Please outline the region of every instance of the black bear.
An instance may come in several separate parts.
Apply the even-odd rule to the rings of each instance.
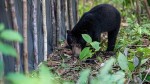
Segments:
[[[74,53],[75,54],[79,54],[78,50],[79,51],[82,50],[86,45],[86,43],[82,37],[81,34],[86,34],[90,35],[93,41],[100,41],[100,34],[103,32],[108,32],[108,44],[107,51],[113,51],[114,49],[115,44],[118,32],[120,28],[121,17],[119,11],[114,7],[108,4],[102,4],[97,6],[96,6],[89,11],[83,14],[83,15],[76,25],[74,27],[72,30],[68,30],[67,33],[67,42],[69,46],[70,46]]]

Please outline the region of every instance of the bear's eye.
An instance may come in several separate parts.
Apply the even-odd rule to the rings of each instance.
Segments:
[[[73,44],[73,40],[69,35],[67,38],[67,42],[70,47],[71,47],[72,42]]]

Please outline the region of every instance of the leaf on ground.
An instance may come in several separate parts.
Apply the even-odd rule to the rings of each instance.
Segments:
[[[48,61],[47,64],[47,66],[56,66],[62,64],[60,62],[56,61]]]
[[[122,70],[129,70],[127,57],[125,56],[120,52],[119,51],[119,55],[117,61],[118,59],[119,66],[120,66]]]
[[[130,71],[134,71],[135,68],[133,62],[128,62],[129,69]]]
[[[142,60],[140,65],[142,65],[148,61],[150,59],[148,58],[146,59],[144,59]]]
[[[134,67],[137,67],[139,64],[140,63],[138,57],[134,56],[133,61]]]
[[[129,48],[125,48],[124,51],[125,56],[129,55],[128,54]]]

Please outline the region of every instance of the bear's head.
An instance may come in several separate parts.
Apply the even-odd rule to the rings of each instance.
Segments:
[[[69,47],[72,51],[74,55],[75,56],[79,56],[79,55],[81,51],[81,42],[80,44],[78,36],[74,35],[70,30],[67,30],[67,43]]]

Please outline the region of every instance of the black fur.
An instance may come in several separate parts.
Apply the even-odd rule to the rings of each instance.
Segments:
[[[103,32],[108,32],[108,44],[107,51],[113,51],[114,49],[115,43],[120,26],[121,17],[120,14],[117,9],[112,6],[108,4],[103,4],[96,6],[89,11],[83,14],[83,15],[79,21],[74,27],[72,30],[68,30],[67,33],[67,41],[70,47],[75,44],[80,44],[82,48],[83,49],[86,45],[86,43],[82,37],[81,34],[89,34],[91,37],[93,41],[100,41],[100,34]]]

